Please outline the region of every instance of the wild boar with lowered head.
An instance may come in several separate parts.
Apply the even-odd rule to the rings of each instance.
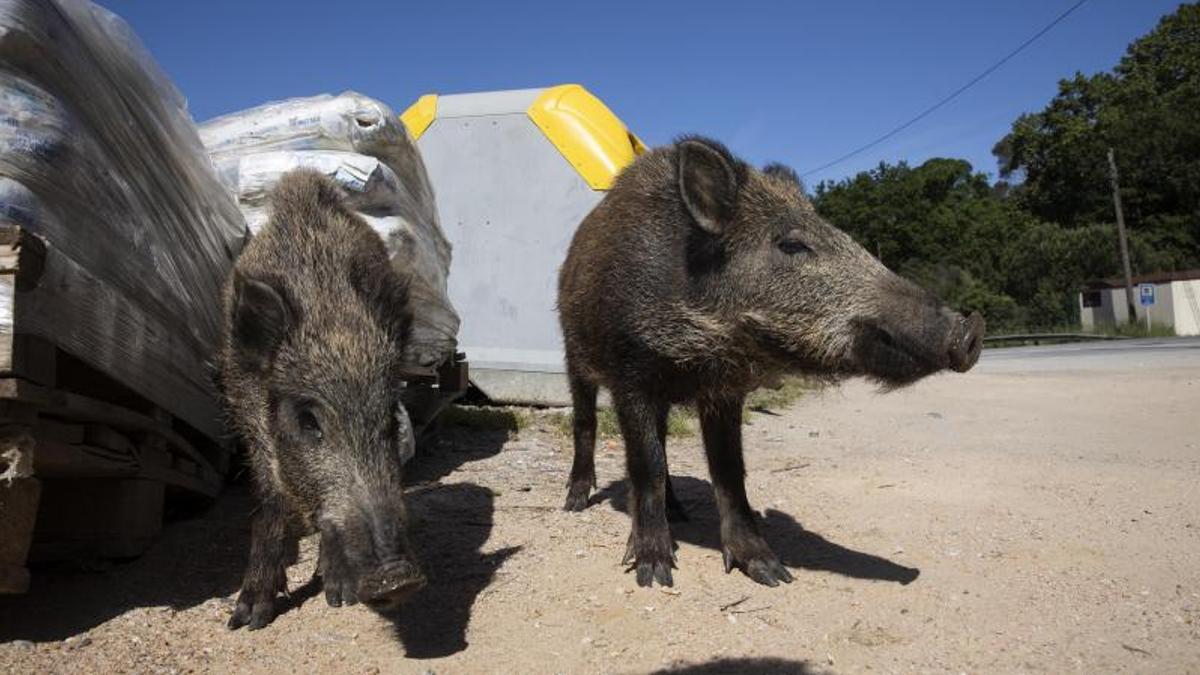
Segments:
[[[407,540],[406,514],[402,491],[402,464],[413,451],[413,431],[399,395],[404,371],[402,353],[411,323],[406,279],[392,267],[383,241],[366,223],[343,205],[340,189],[322,174],[301,170],[284,175],[273,192],[271,219],[238,258],[225,289],[225,340],[220,358],[220,378],[231,426],[245,444],[260,504],[253,516],[248,568],[229,627],[259,629],[274,619],[276,594],[286,590],[285,551],[300,533],[320,532],[319,572],[330,606],[363,602],[375,609],[392,609],[426,582]]]
[[[578,227],[559,277],[559,308],[574,406],[574,459],[565,508],[582,510],[595,483],[594,458],[597,386],[610,390],[626,448],[632,530],[625,559],[635,566],[639,585],[671,585],[675,554],[666,511],[679,506],[671,493],[665,453],[666,421],[671,403],[696,404],[720,518],[720,533],[726,572],[736,565],[757,582],[772,586],[792,579],[764,539],[745,493],[741,425],[743,401],[750,391],[786,373],[810,374],[826,379],[864,375],[893,388],[942,370],[967,371],[978,360],[985,324],[977,313],[966,318],[942,305],[934,296],[889,271],[850,237],[818,217],[793,171],[777,164],[758,171],[712,140],[691,136],[643,155],[621,174],[612,189]]]

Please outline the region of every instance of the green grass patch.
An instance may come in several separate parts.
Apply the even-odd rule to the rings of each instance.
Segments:
[[[698,430],[698,422],[692,408],[673,407],[668,417],[667,430],[668,437],[687,437],[695,435]],[[602,440],[621,439],[620,427],[615,411],[610,408],[599,408],[597,412],[597,438]],[[539,416],[546,422],[546,426],[556,433],[569,438],[573,435],[574,416],[572,411],[556,411]]]
[[[1133,324],[1128,323],[1117,326],[1102,326],[1093,332],[1101,334],[1125,337],[1175,337],[1176,333],[1172,326],[1152,324],[1149,331],[1144,321]]]
[[[743,416],[748,417],[750,411],[766,411],[777,412],[787,408],[806,394],[820,389],[822,385],[818,381],[792,376],[784,379],[780,387],[772,389],[759,389],[747,396]],[[674,438],[695,437],[699,432],[699,420],[695,409],[690,406],[674,406],[669,414],[667,424],[667,436]],[[573,413],[569,411],[554,411],[540,414],[536,417],[555,433],[570,438],[573,434]],[[597,437],[602,440],[621,439],[620,429],[616,413],[612,408],[600,408],[597,412]]]
[[[778,412],[788,407],[807,394],[819,390],[822,386],[820,382],[797,376],[790,376],[783,379],[779,388],[762,388],[753,392],[747,397],[745,405],[746,410]]]
[[[568,410],[542,410],[531,408],[452,405],[441,414],[440,421],[444,426],[474,431],[499,431],[516,433],[532,428],[541,428],[566,438],[573,436],[573,413]],[[773,389],[761,389],[751,393],[747,398],[743,415],[748,419],[750,411],[781,411],[809,392],[819,389],[820,383],[797,377],[784,378],[781,387]],[[699,432],[699,421],[695,409],[690,406],[673,406],[666,423],[668,437],[683,438],[696,436]],[[616,440],[622,438],[616,412],[610,408],[599,408],[597,412],[597,438],[603,440]]]
[[[520,408],[452,405],[441,413],[439,420],[445,426],[477,431],[497,431],[518,432],[529,427],[533,420],[532,412],[528,409]]]
[[[1080,341],[1076,334],[1131,338],[1155,338],[1176,337],[1173,327],[1154,323],[1148,331],[1144,321],[1134,324],[1102,325],[1086,330],[1077,325],[1071,325],[1036,328],[1028,328],[999,331],[989,331],[990,336],[1027,335],[1038,335],[1038,339],[1022,340],[985,341],[985,349],[993,349],[1023,346],[1031,344],[1053,344]]]

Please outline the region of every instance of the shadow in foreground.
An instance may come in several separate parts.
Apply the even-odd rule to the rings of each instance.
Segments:
[[[0,597],[0,643],[16,640],[43,642],[60,640],[88,631],[132,609],[163,606],[182,611],[215,599],[226,613],[232,610],[231,596],[240,588],[249,548],[250,516],[258,504],[246,479],[229,485],[211,507],[201,513],[166,524],[160,537],[142,557],[129,561],[89,560],[34,567],[28,594]],[[435,446],[409,464],[410,504],[434,503],[432,522],[415,536],[418,555],[432,582],[414,601],[414,620],[411,626],[402,621],[398,624],[412,655],[452,653],[462,648],[471,604],[511,549],[481,557],[478,549],[489,536],[492,513],[491,492],[474,485],[441,486],[438,481],[464,463],[497,454],[507,437],[507,429],[481,433],[450,428],[443,431]],[[311,580],[279,601],[277,615],[285,614],[320,594],[320,580]],[[444,502],[453,506],[449,510],[435,506]],[[289,561],[296,559],[293,545]],[[458,524],[460,518],[474,524]]]
[[[388,618],[393,622],[396,637],[402,643],[409,658],[438,658],[456,653],[467,648],[466,633],[475,599],[491,582],[499,567],[521,547],[511,547],[484,554],[479,550],[488,539],[493,525],[494,497],[489,489],[469,483],[417,487],[408,493],[409,506],[414,526],[412,534],[413,542],[429,581],[428,585]]]
[[[219,597],[225,606],[229,604],[225,598],[240,588],[249,538],[249,514],[256,504],[247,485],[229,487],[211,508],[197,516],[167,524],[161,536],[143,557],[129,562],[87,561],[36,567],[32,570],[32,586],[26,595],[0,597],[0,643],[20,639],[38,642],[61,640],[89,630],[134,608],[167,606],[180,611]]]
[[[464,464],[489,458],[499,453],[511,434],[516,431],[516,422],[511,412],[486,408],[465,413],[459,408],[451,407],[437,421],[438,429],[428,441],[418,446],[416,456],[405,468],[405,484],[415,486],[437,482]],[[481,424],[479,418],[483,418],[482,426],[473,427],[469,424]]]
[[[810,667],[806,662],[775,658],[726,658],[703,663],[667,667],[669,668],[654,671],[651,675],[731,675],[736,674],[759,675],[807,675],[819,672]]]
[[[919,576],[921,570],[903,566],[881,557],[843,547],[807,530],[789,514],[768,508],[761,522],[765,538],[785,566],[830,572],[855,578],[889,581],[907,585]],[[675,493],[685,507],[689,521],[671,524],[672,533],[676,540],[720,551],[719,518],[710,484],[706,481],[686,476],[672,476],[672,483]],[[627,481],[614,481],[592,497],[596,503],[609,499],[616,510],[627,513]]]

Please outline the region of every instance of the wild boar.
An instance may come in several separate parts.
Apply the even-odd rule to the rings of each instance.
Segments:
[[[300,170],[284,175],[273,192],[271,219],[237,259],[225,289],[225,339],[218,359],[229,424],[245,445],[260,506],[252,518],[249,563],[229,627],[259,629],[274,619],[276,594],[286,590],[285,549],[300,534],[320,531],[319,574],[330,606],[362,602],[378,610],[394,607],[425,583],[408,541],[402,485],[402,461],[413,453],[413,430],[400,398],[404,372],[402,354],[411,324],[406,278],[392,267],[382,239],[345,205],[339,187],[319,173]]]
[[[574,409],[574,457],[565,509],[582,510],[595,483],[594,456],[597,387],[610,390],[625,443],[632,527],[625,560],[636,568],[638,585],[671,585],[674,554],[667,514],[673,504],[665,455],[666,421],[671,404],[694,403],[697,410],[720,518],[721,543],[726,572],[737,566],[756,582],[771,586],[793,579],[764,539],[746,496],[741,428],[743,401],[750,391],[789,372],[829,379],[864,375],[895,388],[942,370],[967,371],[978,360],[985,322],[977,313],[966,318],[942,305],[934,296],[889,271],[849,236],[818,217],[793,171],[777,164],[757,171],[714,140],[687,136],[675,144],[644,154],[621,174],[610,191],[578,227],[560,274],[558,302]]]

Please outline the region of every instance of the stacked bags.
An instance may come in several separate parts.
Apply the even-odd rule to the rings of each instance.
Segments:
[[[396,267],[411,277],[410,292],[414,323],[406,358],[413,365],[433,368],[454,358],[459,319],[446,290],[452,250],[440,227],[432,191],[420,154],[394,112],[380,102],[350,91],[337,96],[325,95],[271,103],[211,120],[200,127],[200,135],[223,181],[235,195],[251,231],[258,231],[269,217],[269,193],[282,174],[297,168],[312,168],[332,178],[346,191],[348,204],[383,236]]]

